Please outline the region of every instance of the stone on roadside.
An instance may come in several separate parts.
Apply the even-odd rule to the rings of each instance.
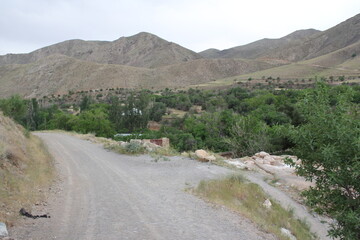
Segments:
[[[213,155],[210,155],[204,158],[210,162],[217,160],[215,159],[217,158]]]
[[[281,228],[281,231],[282,235],[286,236],[287,237],[291,240],[297,240],[295,236],[292,234],[290,230],[283,228]]]
[[[269,156],[271,155],[263,151],[260,152],[255,154],[256,157],[261,158],[266,158],[264,157]]]
[[[268,209],[270,209],[272,205],[271,201],[268,199],[266,199],[263,204],[264,207]]]
[[[206,158],[210,156],[209,155],[205,150],[201,149],[198,150],[197,151],[196,149],[195,154],[198,160],[203,162],[207,162],[210,161]]]
[[[8,233],[5,223],[0,222],[0,238],[7,237],[8,235]]]

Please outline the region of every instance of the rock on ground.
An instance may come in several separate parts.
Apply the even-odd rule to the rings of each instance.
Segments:
[[[215,159],[217,158],[213,155],[210,155],[209,153],[202,149],[200,149],[195,151],[195,154],[199,161],[205,162],[209,162],[217,160]]]
[[[281,231],[282,235],[286,236],[287,237],[291,240],[297,240],[295,236],[290,232],[290,230],[283,228],[281,228]]]
[[[7,237],[8,235],[8,233],[5,223],[0,222],[0,238]]]

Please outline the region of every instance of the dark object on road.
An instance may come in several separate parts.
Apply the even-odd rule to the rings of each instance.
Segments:
[[[38,215],[33,215],[25,210],[24,208],[21,208],[19,212],[20,214],[20,215],[35,219],[40,218],[50,218],[50,216],[46,215],[48,214]]]

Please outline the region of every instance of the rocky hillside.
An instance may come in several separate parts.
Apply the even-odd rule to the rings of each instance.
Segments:
[[[240,58],[255,59],[259,58],[270,59],[276,59],[291,62],[295,62],[309,59],[324,55],[351,45],[359,41],[360,41],[360,14],[359,14],[327,30],[322,32],[312,29],[302,30],[296,31],[280,39],[263,39],[249,44],[228,49],[220,51],[215,49],[209,49],[199,53],[201,55],[206,58]]]
[[[334,79],[330,83],[335,85],[345,83],[355,84],[360,82],[360,53],[360,40],[358,42],[327,54],[307,60],[300,61],[247,74],[244,74],[223,79],[218,79],[215,81],[204,84],[189,86],[193,88],[199,87],[212,88],[230,86],[236,81],[240,81],[249,87],[253,86],[260,83],[268,85],[270,82],[276,86],[285,86],[290,83],[298,86],[309,84],[316,77],[324,77],[329,80]],[[250,78],[252,79],[251,83],[246,80]],[[274,80],[268,81],[270,77]],[[276,80],[278,77],[280,80]]]
[[[71,40],[52,45],[35,51],[28,54],[8,54],[4,56],[0,56],[0,65],[11,64],[25,64],[38,61],[52,55],[63,55],[80,60],[105,64],[116,64],[150,68],[179,63],[203,58],[198,54],[177,44],[169,42],[154,35],[149,33],[143,32],[130,37],[122,37],[112,42],[96,41]]]
[[[228,49],[222,51],[215,49],[209,49],[199,53],[202,56],[206,58],[239,58],[252,59],[259,58],[267,54],[273,50],[276,49],[282,48],[289,45],[296,45],[307,39],[311,36],[315,34],[321,32],[314,29],[308,29],[306,30],[299,30],[279,39],[263,39],[249,44]]]
[[[0,92],[0,96],[5,97],[15,94],[19,94],[26,97],[40,97],[52,94],[65,94],[70,90],[75,91],[112,88],[141,88],[154,89],[184,87],[199,83],[203,83],[221,78],[258,71],[264,69],[274,67],[274,65],[265,61],[249,60],[219,59],[199,59],[187,62],[160,67],[154,69],[134,67],[122,65],[110,64],[102,64],[80,60],[62,55],[53,55],[29,64],[16,64],[0,66],[1,85]]]
[[[52,183],[53,177],[53,167],[52,160],[39,139],[29,133],[26,133],[23,127],[15,123],[10,118],[6,117],[0,111],[0,194],[1,198],[0,205],[0,222],[5,222],[8,226],[12,226],[19,217],[19,209],[24,208],[29,209],[36,202],[41,200],[45,189]]]
[[[327,30],[313,35],[309,38],[298,44],[294,45],[290,45],[282,48],[265,55],[264,57],[268,57],[287,60],[292,61],[296,61],[309,59],[321,56],[346,47],[360,41],[360,14],[355,16]]]

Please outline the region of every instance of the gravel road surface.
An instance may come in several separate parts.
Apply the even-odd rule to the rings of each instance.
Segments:
[[[161,161],[155,162],[151,156],[128,156],[106,151],[103,147],[71,136],[55,133],[36,133],[44,140],[54,157],[61,181],[50,195],[47,206],[38,207],[33,210],[33,214],[49,213],[52,218],[31,219],[27,218],[22,220],[20,225],[10,230],[10,236],[16,239],[38,240],[61,239],[67,240],[94,239],[137,239],[207,239],[225,240],[241,239],[248,240],[275,239],[274,237],[261,231],[250,221],[222,207],[210,204],[184,191],[188,187],[196,186],[200,180],[220,177],[230,173],[227,169],[179,157],[170,158],[170,161]]]

